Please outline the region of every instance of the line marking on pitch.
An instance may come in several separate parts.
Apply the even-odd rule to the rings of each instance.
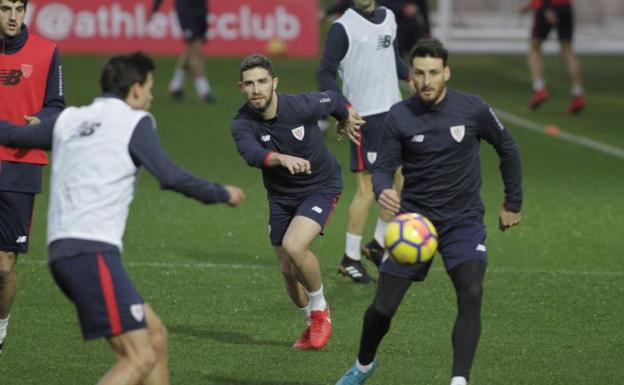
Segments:
[[[546,126],[513,114],[501,109],[496,108],[495,111],[502,119],[507,121],[514,125],[525,129],[561,139],[567,141],[598,151],[602,153],[614,156],[621,159],[624,159],[624,149],[593,140],[583,136],[563,131],[558,127],[553,125],[546,125]]]
[[[241,269],[256,270],[268,270],[280,268],[277,263],[275,265],[267,264],[262,265],[258,264],[226,264],[202,262],[196,263],[153,262],[138,262],[128,261],[123,264],[129,267],[166,268],[213,269],[230,269],[237,270]],[[492,273],[511,274],[549,274],[560,275],[583,276],[612,276],[617,277],[624,276],[624,271],[587,271],[565,270],[550,270],[544,269],[530,270],[500,267],[488,267],[488,272]],[[46,261],[21,260],[19,264],[36,265],[47,265]],[[433,268],[430,270],[444,272],[444,268]]]

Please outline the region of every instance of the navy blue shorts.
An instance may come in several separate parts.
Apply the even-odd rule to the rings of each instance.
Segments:
[[[12,252],[19,254],[23,254],[28,252],[28,243],[32,222],[34,203],[34,194],[18,192],[0,191],[0,251]]]
[[[361,136],[359,146],[350,141],[351,156],[350,163],[350,170],[353,172],[360,172],[365,171],[372,172],[374,164],[377,159],[381,147],[383,136],[383,125],[385,117],[388,113],[384,113],[368,116],[363,118],[366,122],[361,128],[360,132]]]
[[[206,37],[206,33],[208,28],[207,21],[208,12],[206,4],[206,0],[177,0],[175,7],[183,37],[186,42],[190,42],[199,39],[203,41]]]
[[[295,216],[303,216],[311,219],[318,223],[323,229],[329,221],[341,194],[341,190],[331,190],[315,192],[300,197],[269,196],[269,235],[272,246],[280,246],[290,223]]]
[[[62,291],[74,304],[77,310],[84,339],[116,336],[132,330],[145,328],[144,300],[136,290],[122,265],[121,256],[117,253],[85,253],[72,257],[56,259],[49,264],[54,279]]]
[[[558,24],[554,26],[548,23],[545,17],[545,9],[540,9],[535,12],[532,31],[532,37],[541,41],[545,40],[553,27],[557,29],[559,41],[571,41],[572,39],[574,27],[574,19],[572,7],[571,5],[567,6],[559,6],[553,7],[553,9],[557,15],[558,19]]]
[[[468,260],[480,260],[487,263],[487,253],[485,244],[486,236],[485,227],[481,219],[474,218],[465,218],[460,220],[440,223],[434,223],[438,233],[438,252],[442,257],[446,270],[448,271],[464,262]],[[424,263],[418,263],[414,265],[399,265],[386,255],[380,267],[380,272],[417,281],[421,281],[425,279],[431,265],[432,261]]]

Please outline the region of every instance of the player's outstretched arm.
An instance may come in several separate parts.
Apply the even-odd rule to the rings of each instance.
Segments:
[[[504,231],[521,223],[521,216],[520,212],[515,212],[508,209],[505,204],[503,204],[499,214],[499,230]]]
[[[235,207],[241,204],[246,198],[246,197],[242,189],[238,187],[229,185],[224,185],[225,189],[228,191],[229,197],[228,205],[232,206],[230,207]]]
[[[284,167],[288,169],[291,175],[298,174],[311,174],[311,165],[309,161],[302,158],[280,153],[275,152],[271,152],[266,160],[265,165],[269,167],[279,166]]]
[[[35,148],[47,150],[51,150],[53,128],[58,114],[42,121],[35,117],[27,116],[23,117],[30,124],[26,126],[18,126],[6,121],[0,121],[0,144],[15,148]]]

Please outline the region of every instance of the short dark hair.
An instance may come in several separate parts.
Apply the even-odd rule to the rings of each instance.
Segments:
[[[263,55],[259,54],[251,54],[243,59],[240,65],[240,76],[242,81],[242,76],[243,72],[258,67],[262,68],[268,71],[268,72],[272,78],[275,78],[275,72],[271,60],[267,57]]]
[[[146,82],[149,73],[154,71],[155,67],[154,63],[148,55],[140,51],[129,54],[113,56],[106,63],[102,71],[100,79],[100,85],[103,93],[111,93],[123,98],[127,97],[130,89],[134,84],[138,83],[142,85]]]
[[[442,43],[437,39],[430,38],[428,39],[422,39],[418,41],[412,50],[410,56],[410,66],[413,62],[414,58],[419,57],[429,57],[442,59],[444,67],[446,67],[448,59],[449,53]]]
[[[27,7],[28,3],[28,0],[7,0],[10,2],[15,3],[19,2],[23,3],[24,7]]]

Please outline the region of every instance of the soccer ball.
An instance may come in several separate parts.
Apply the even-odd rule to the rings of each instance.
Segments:
[[[406,213],[397,216],[389,223],[386,230],[384,239],[387,251],[392,258],[398,263],[403,265],[414,264],[420,262],[427,262],[431,260],[435,254],[438,246],[438,238],[436,229],[430,221],[425,217],[419,214],[413,213]]]

